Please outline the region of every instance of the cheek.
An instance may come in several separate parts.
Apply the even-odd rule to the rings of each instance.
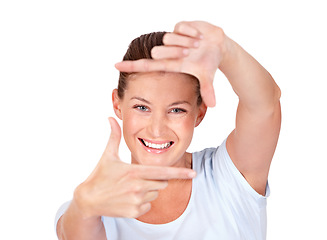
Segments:
[[[123,115],[123,121],[124,127],[129,129],[133,129],[133,128],[135,125],[135,121],[133,117],[131,115],[127,114],[125,115]]]
[[[142,123],[141,119],[140,119],[131,112],[125,112],[127,113],[123,114],[123,124],[124,134],[129,134],[133,133],[139,129],[141,127]]]
[[[192,138],[195,125],[195,119],[192,115],[192,117],[187,117],[183,119],[176,122],[174,127],[175,129],[178,133],[178,135],[182,136],[186,138]]]

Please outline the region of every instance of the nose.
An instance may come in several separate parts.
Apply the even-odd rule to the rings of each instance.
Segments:
[[[150,134],[154,139],[157,138],[163,137],[167,132],[167,120],[164,114],[154,113],[156,114],[152,114],[151,118],[149,123],[148,130]]]

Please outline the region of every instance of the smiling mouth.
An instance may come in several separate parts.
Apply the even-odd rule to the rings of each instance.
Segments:
[[[152,143],[140,138],[139,139],[140,141],[145,147],[159,150],[166,149],[167,149],[175,143],[172,141],[167,142],[159,144],[155,143]]]

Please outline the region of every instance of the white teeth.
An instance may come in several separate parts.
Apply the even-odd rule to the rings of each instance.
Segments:
[[[144,144],[148,147],[156,149],[164,149],[170,147],[171,143],[170,145],[170,142],[169,142],[162,144],[157,144],[148,142],[143,139]]]

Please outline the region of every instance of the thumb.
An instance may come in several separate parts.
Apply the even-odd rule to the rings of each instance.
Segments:
[[[110,117],[108,118],[111,128],[111,133],[105,151],[107,153],[113,154],[117,154],[118,155],[119,148],[121,137],[121,129],[118,123],[114,118]]]
[[[209,107],[214,107],[216,104],[215,94],[213,86],[213,81],[207,80],[200,83],[201,86],[200,87],[201,95],[205,104]]]

